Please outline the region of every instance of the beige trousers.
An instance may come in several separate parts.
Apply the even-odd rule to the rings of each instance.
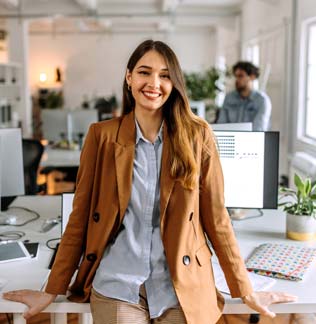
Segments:
[[[133,304],[123,301],[106,297],[101,295],[92,288],[90,300],[90,306],[94,324],[166,324],[186,324],[186,322],[183,311],[179,308],[171,308],[167,310],[159,317],[154,319],[150,319],[145,289],[142,284],[140,291],[140,299],[139,304]]]

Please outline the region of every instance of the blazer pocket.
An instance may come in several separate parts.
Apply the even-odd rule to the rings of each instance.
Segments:
[[[207,245],[208,244],[205,244],[202,246],[197,250],[195,255],[198,263],[201,266],[207,262],[211,263],[211,259],[212,253]]]

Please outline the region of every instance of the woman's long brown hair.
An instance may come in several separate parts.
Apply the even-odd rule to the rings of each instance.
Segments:
[[[128,62],[127,67],[128,71],[132,72],[140,58],[150,50],[156,51],[164,57],[173,87],[171,94],[163,107],[163,117],[167,127],[171,145],[171,157],[170,173],[172,177],[180,181],[186,189],[193,189],[198,180],[198,168],[194,150],[194,140],[204,127],[208,127],[207,123],[192,112],[186,92],[184,79],[180,65],[175,54],[169,46],[160,41],[146,40],[138,46],[132,54]],[[135,101],[124,77],[123,90],[123,114],[127,114],[135,108]]]

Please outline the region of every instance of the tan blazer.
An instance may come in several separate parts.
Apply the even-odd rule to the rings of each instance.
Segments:
[[[204,136],[197,140],[195,148],[200,169],[200,182],[193,191],[187,190],[169,175],[170,165],[170,145],[166,124],[163,131],[163,146],[160,181],[160,221],[161,235],[172,280],[178,299],[189,324],[205,324],[216,323],[221,314],[223,299],[216,291],[210,259],[212,254],[206,243],[205,233],[211,242],[225,274],[232,297],[240,297],[248,294],[252,291],[227,212],[224,206],[222,172],[212,132],[206,130]],[[106,246],[116,235],[124,216],[131,194],[134,155],[135,151],[135,119],[134,112],[119,118],[94,124],[90,128],[82,152],[72,213],[61,243],[45,291],[55,294],[65,294],[71,279],[81,260],[74,284],[71,287],[71,301],[88,302],[92,281]],[[206,153],[205,147],[209,148],[211,155]]]

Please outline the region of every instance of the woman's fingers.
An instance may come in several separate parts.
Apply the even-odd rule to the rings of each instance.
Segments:
[[[56,295],[49,294],[44,292],[31,290],[19,290],[17,291],[12,291],[3,293],[3,298],[13,301],[23,303],[29,307],[25,312],[23,316],[27,319],[37,314],[47,307],[56,297]]]
[[[3,293],[3,298],[11,301],[22,302],[23,304],[23,300],[24,292],[23,290],[20,290],[16,291],[11,291]]]
[[[293,302],[297,300],[297,296],[296,296],[289,294],[281,292],[275,292],[272,294],[274,294],[273,298],[274,298],[271,304],[274,303],[278,303]]]
[[[271,318],[275,317],[275,313],[269,310],[268,308],[271,304],[288,302],[292,302],[297,300],[297,297],[293,295],[281,292],[255,292],[243,298],[243,301],[251,308],[263,315]]]

